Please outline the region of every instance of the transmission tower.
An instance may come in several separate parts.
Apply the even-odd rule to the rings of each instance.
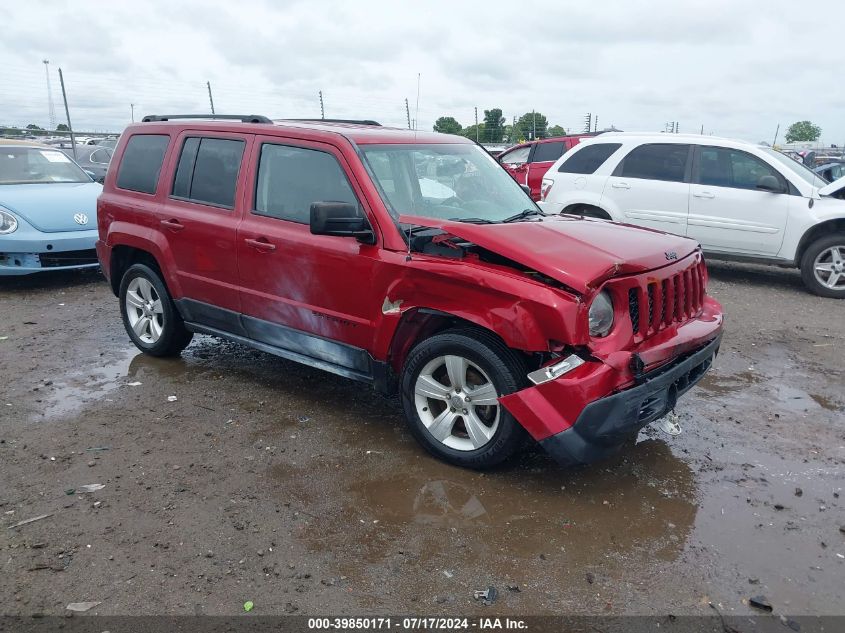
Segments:
[[[52,95],[51,85],[49,71],[49,60],[46,59],[42,60],[45,67],[45,73],[47,84],[48,107],[49,121],[49,130],[55,130],[56,126],[56,118],[54,105]]]

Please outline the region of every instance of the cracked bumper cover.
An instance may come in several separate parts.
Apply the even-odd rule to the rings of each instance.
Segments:
[[[670,362],[642,376],[636,384],[620,390],[613,386],[614,369],[597,363],[586,363],[561,378],[502,397],[499,401],[557,461],[565,465],[594,462],[612,454],[629,438],[646,425],[663,416],[674,407],[676,399],[702,379],[718,351],[721,340],[721,327],[709,339]],[[596,399],[595,393],[612,394]]]

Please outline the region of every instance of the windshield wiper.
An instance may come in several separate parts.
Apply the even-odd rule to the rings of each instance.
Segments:
[[[520,212],[501,221],[504,223],[519,221],[533,216],[538,216],[545,217],[546,215],[545,213],[536,208],[527,208]]]
[[[492,220],[476,217],[469,217],[467,218],[449,218],[450,221],[454,221],[467,223],[480,224],[495,224]]]

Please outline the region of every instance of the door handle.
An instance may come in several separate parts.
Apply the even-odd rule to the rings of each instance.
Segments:
[[[178,221],[180,220],[174,219],[169,219],[167,220],[161,220],[160,223],[164,227],[173,231],[180,231],[186,227]]]
[[[707,191],[701,191],[703,192],[699,192],[693,193],[693,196],[699,198],[713,199],[716,196],[712,193]]]
[[[614,183],[611,185],[613,188],[620,189],[630,189],[630,185],[628,183],[622,182],[616,182],[618,183]]]
[[[276,246],[268,241],[266,238],[259,238],[255,239],[247,238],[243,241],[249,246],[259,251],[264,252],[271,252],[275,250]]]

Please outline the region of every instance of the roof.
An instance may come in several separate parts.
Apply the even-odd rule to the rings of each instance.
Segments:
[[[756,146],[756,144],[743,140],[731,138],[697,134],[646,132],[605,132],[594,139],[601,141],[605,141],[610,138],[661,140],[673,142],[696,142],[700,143],[717,142],[728,142]]]
[[[470,139],[454,135],[356,123],[337,122],[318,120],[274,120],[271,124],[244,122],[233,120],[196,119],[175,119],[163,121],[152,121],[133,124],[129,129],[136,133],[148,126],[154,126],[158,128],[174,127],[178,129],[199,129],[257,134],[271,134],[275,131],[290,130],[309,130],[321,135],[336,135],[344,137],[357,144],[412,144],[416,143],[433,144],[474,144]]]

